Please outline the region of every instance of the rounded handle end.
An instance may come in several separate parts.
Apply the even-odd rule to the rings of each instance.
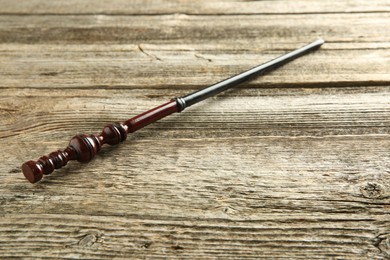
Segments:
[[[29,162],[25,162],[22,166],[22,171],[27,180],[32,183],[35,183],[41,180],[43,176],[43,169],[41,165],[40,164],[33,161],[27,161]]]
[[[125,140],[127,135],[126,128],[122,125],[118,124],[114,124],[105,127],[99,136],[90,135],[90,136],[82,134],[74,136],[70,141],[68,147],[63,151],[59,150],[51,153],[49,155],[40,157],[36,162],[31,160],[26,162],[22,165],[22,171],[27,180],[32,183],[36,183],[42,179],[43,175],[47,175],[51,173],[56,169],[62,168],[64,166],[71,160],[76,160],[80,162],[90,162],[92,159],[101,148],[102,144],[107,143],[111,145],[114,145]]]

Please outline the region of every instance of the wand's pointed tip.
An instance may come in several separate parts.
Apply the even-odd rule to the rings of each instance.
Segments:
[[[319,45],[319,46],[325,43],[325,41],[321,38],[318,39],[314,42]]]

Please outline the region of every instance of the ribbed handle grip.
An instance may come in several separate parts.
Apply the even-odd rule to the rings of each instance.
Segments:
[[[43,175],[47,175],[51,173],[56,169],[62,168],[64,166],[71,160],[76,160],[80,162],[89,162],[98,152],[103,144],[107,144],[114,145],[124,141],[127,136],[127,126],[118,123],[105,126],[103,130],[98,136],[92,135],[88,136],[86,135],[75,135],[70,141],[68,146],[62,151],[58,151],[51,153],[47,156],[42,156],[36,161],[28,161],[22,165],[22,170],[25,177],[32,183],[34,183],[42,179]]]
[[[47,156],[42,156],[36,161],[27,161],[22,166],[22,171],[24,175],[32,184],[42,179],[43,175],[47,175],[64,166],[71,160],[76,160],[80,162],[89,162],[94,157],[104,144],[115,145],[126,140],[128,132],[134,132],[143,127],[179,110],[178,109],[175,99],[170,101],[143,113],[128,120],[123,123],[116,123],[105,126],[100,134],[96,136],[83,134],[74,136],[70,141],[68,146],[62,151],[58,151],[51,153]]]

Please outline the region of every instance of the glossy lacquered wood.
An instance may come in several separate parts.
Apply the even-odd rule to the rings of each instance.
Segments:
[[[175,112],[178,112],[178,109],[177,104],[175,99],[171,101],[156,107],[143,113],[132,118],[124,122],[124,124],[127,128],[127,131],[131,133],[136,131],[144,127],[149,124],[154,122],[158,120]]]
[[[71,160],[76,160],[80,162],[89,162],[94,157],[104,144],[115,145],[126,140],[128,134],[136,131],[166,116],[178,111],[175,99],[166,103],[149,110],[128,120],[123,123],[115,123],[105,126],[99,135],[92,135],[80,134],[73,137],[70,141],[68,146],[62,151],[59,150],[51,153],[47,156],[42,156],[36,161],[31,160],[22,164],[22,170],[25,177],[32,183],[34,183],[42,179],[43,175],[51,174],[56,169],[58,169],[64,166]]]

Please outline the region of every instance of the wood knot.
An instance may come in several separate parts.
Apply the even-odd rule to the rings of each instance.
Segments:
[[[375,237],[373,245],[378,248],[381,252],[387,256],[390,256],[390,234],[381,234],[376,237]]]
[[[381,198],[384,193],[384,189],[383,188],[380,184],[368,182],[363,186],[360,188],[361,194],[362,192],[363,197],[372,199],[376,199]]]
[[[152,244],[152,242],[150,241],[145,241],[147,242],[143,242],[141,245],[141,248],[146,249],[148,249]]]
[[[86,247],[90,247],[97,242],[98,238],[99,237],[95,234],[88,234],[84,236],[83,236],[78,243],[79,246]]]
[[[179,245],[174,245],[170,247],[174,250],[184,250],[184,247],[183,247]]]
[[[19,173],[20,172],[20,168],[18,167],[12,169],[8,172],[11,173]]]
[[[39,75],[44,76],[56,76],[61,73],[53,71],[51,72],[44,72],[39,74]]]

